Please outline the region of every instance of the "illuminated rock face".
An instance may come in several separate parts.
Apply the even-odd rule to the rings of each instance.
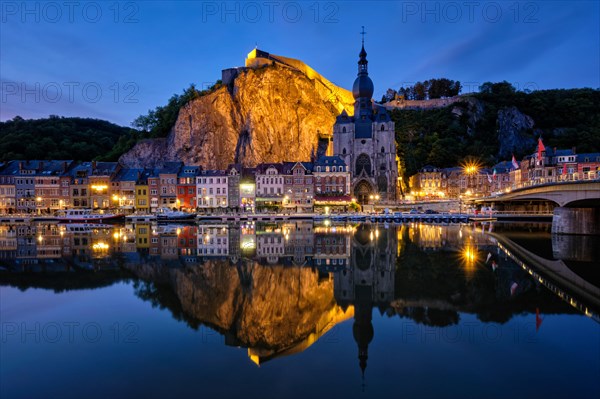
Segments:
[[[120,161],[128,167],[148,167],[160,165],[163,161],[181,161],[190,165],[199,165],[212,169],[225,169],[229,163],[238,162],[250,167],[262,162],[276,162],[296,160],[309,160],[312,152],[317,147],[319,134],[330,136],[340,104],[325,95],[326,91],[320,89],[321,84],[299,71],[275,64],[261,68],[244,70],[234,80],[231,88],[222,87],[210,94],[193,101],[181,109],[175,125],[166,139],[149,140],[139,143],[130,151],[122,156]]]

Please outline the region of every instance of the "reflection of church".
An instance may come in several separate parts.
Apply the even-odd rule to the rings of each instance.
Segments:
[[[334,274],[334,296],[338,304],[343,307],[354,305],[354,316],[353,335],[359,350],[359,364],[364,376],[364,372],[367,366],[368,346],[374,335],[372,323],[372,307],[377,306],[383,313],[394,298],[395,274],[397,247],[397,240],[395,236],[395,229],[385,229],[371,225],[361,225],[356,231],[353,237],[350,266],[345,269]]]
[[[368,75],[366,53],[363,39],[363,46],[359,55],[358,70],[358,75],[353,85],[352,93],[355,99],[354,108],[354,116],[350,116],[344,111],[338,117],[334,125],[333,140],[333,154],[339,156],[351,167],[352,175],[352,191],[358,202],[364,204],[369,202],[371,196],[379,195],[381,200],[395,200],[398,174],[394,123],[384,107],[373,104],[372,97],[374,90],[373,82]]]

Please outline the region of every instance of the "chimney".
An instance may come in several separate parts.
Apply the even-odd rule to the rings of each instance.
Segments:
[[[93,161],[91,162],[92,172],[94,172],[96,168],[96,161]]]
[[[573,154],[576,154],[576,147],[572,147],[572,150]]]
[[[44,162],[43,161],[39,161],[38,169],[41,171],[42,171],[44,166]]]
[[[20,172],[23,168],[23,163],[21,160],[18,164],[19,166],[19,167]]]
[[[67,172],[67,168],[68,164],[67,161],[63,161],[63,172],[65,173]]]

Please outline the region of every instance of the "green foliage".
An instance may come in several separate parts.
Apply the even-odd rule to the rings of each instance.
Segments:
[[[102,120],[83,118],[70,118],[54,116],[47,118],[26,120],[18,116],[6,122],[0,122],[0,152],[3,160],[26,159],[72,159],[80,161],[93,159],[104,160],[116,160],[122,152],[115,150],[123,149],[128,140],[135,138],[138,133],[133,129],[120,126]]]
[[[141,115],[132,122],[132,126],[145,132],[144,136],[149,138],[166,137],[175,123],[179,114],[179,110],[189,102],[205,95],[220,87],[222,83],[220,79],[214,85],[203,91],[198,91],[193,83],[180,95],[174,94],[168,101],[167,105],[163,106],[158,106],[153,110],[149,110],[147,115]]]
[[[455,96],[459,94],[462,89],[461,82],[443,78],[435,79],[433,78],[422,82],[416,82],[413,86],[402,87],[398,90],[397,94],[408,100],[417,100],[436,99]],[[391,99],[393,98],[396,90],[388,89],[386,96]]]
[[[356,212],[360,211],[360,207],[361,208],[359,204],[355,202],[350,202],[352,203],[348,204],[348,210],[352,212]]]
[[[590,89],[551,90],[535,91],[528,93],[516,90],[509,82],[492,83],[486,82],[481,87],[481,92],[470,96],[480,101],[483,106],[483,113],[478,116],[476,123],[468,121],[474,112],[466,101],[457,103],[445,108],[418,110],[392,110],[391,115],[396,124],[396,138],[398,145],[398,154],[404,166],[404,176],[411,176],[428,163],[438,167],[458,166],[467,156],[476,156],[483,164],[492,165],[503,160],[498,157],[499,148],[497,118],[498,112],[501,108],[514,106],[521,112],[533,118],[535,122],[534,130],[529,133],[534,142],[541,135],[546,146],[561,148],[576,147],[577,153],[592,152],[600,152],[600,115],[597,111],[600,107],[600,90]],[[523,148],[516,151],[514,155],[519,159],[534,152],[536,148]],[[452,110],[461,111],[453,114]]]
[[[466,152],[467,136],[465,121],[457,120],[453,115],[450,107],[437,109],[423,110],[392,110],[391,116],[396,125],[396,138],[398,146],[398,154],[404,163],[406,176],[411,176],[426,164],[430,164],[441,167],[454,166],[460,162],[461,155]]]

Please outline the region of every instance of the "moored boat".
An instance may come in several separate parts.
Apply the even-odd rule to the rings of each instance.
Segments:
[[[156,217],[157,221],[180,221],[191,220],[189,221],[195,220],[196,215],[195,213],[191,213],[180,211],[174,211],[167,208],[159,208],[156,212]]]
[[[63,222],[97,222],[97,223],[122,219],[126,216],[124,214],[104,213],[95,213],[90,209],[67,209],[60,214],[55,217],[55,221],[56,220]]]

